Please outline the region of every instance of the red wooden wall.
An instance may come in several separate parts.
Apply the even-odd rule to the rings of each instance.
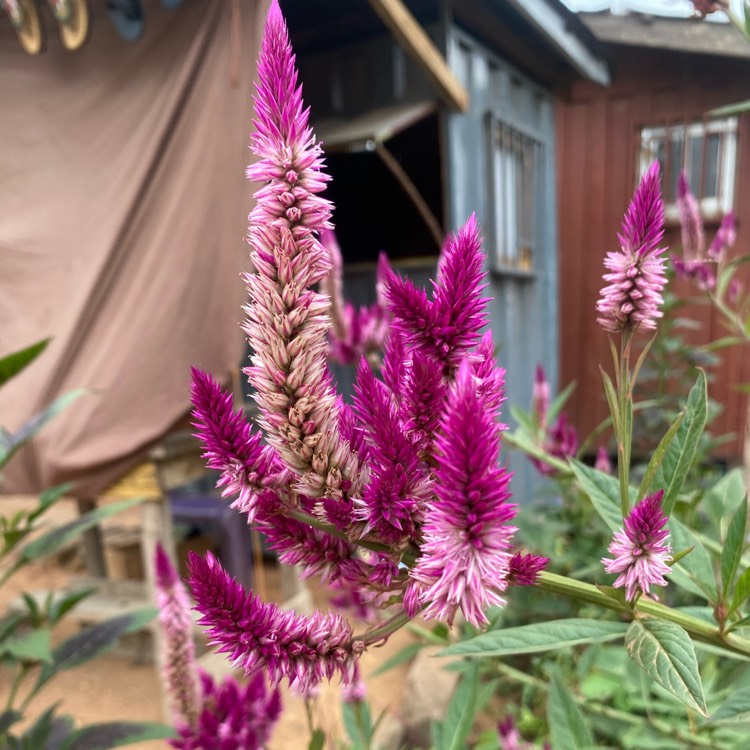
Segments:
[[[559,103],[557,115],[560,318],[560,384],[576,380],[578,385],[570,406],[571,418],[585,435],[608,414],[602,391],[599,363],[612,370],[607,336],[596,323],[595,305],[602,283],[604,253],[618,248],[616,234],[636,184],[640,129],[667,122],[700,120],[705,112],[713,107],[750,98],[750,61],[623,47],[612,49],[613,86],[606,88],[583,82],[574,85],[567,98]],[[710,388],[711,396],[725,406],[713,433],[737,432],[737,439],[722,449],[725,457],[740,458],[747,398],[730,387],[732,383],[750,381],[750,347],[724,350],[722,366]],[[737,185],[735,193],[735,207],[739,224],[735,253],[750,254],[750,115],[744,114],[739,120]],[[701,321],[704,329],[697,340],[717,339],[725,332],[708,307],[691,307],[691,315]],[[669,245],[679,249],[679,228],[671,227],[666,234]],[[712,238],[715,226],[707,226],[707,236]],[[743,282],[746,290],[750,277],[746,272]]]

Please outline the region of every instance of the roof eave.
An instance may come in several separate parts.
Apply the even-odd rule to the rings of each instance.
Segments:
[[[558,2],[551,4],[545,0],[508,0],[509,4],[531,24],[535,27],[542,36],[583,76],[594,82],[607,86],[611,84],[611,75],[607,63],[595,54],[591,49],[571,27],[570,20],[567,16],[567,10]]]

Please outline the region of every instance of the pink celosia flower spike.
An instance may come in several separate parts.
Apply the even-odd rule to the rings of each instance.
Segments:
[[[664,231],[664,208],[660,187],[660,175],[658,162],[654,162],[645,175],[635,193],[624,219],[619,239],[621,251],[607,253],[604,263],[610,272],[604,275],[604,280],[609,283],[600,291],[601,297],[596,307],[601,316],[598,321],[608,332],[633,331],[640,328],[648,330],[655,330],[657,319],[663,315],[659,308],[663,304],[662,291],[666,283],[664,249],[659,247]]]
[[[185,724],[191,727],[195,725],[201,708],[192,634],[193,623],[190,614],[191,606],[186,589],[180,580],[162,546],[157,544],[155,555],[155,564],[158,616],[163,636],[163,675],[166,689],[175,720],[179,724]]]
[[[269,10],[258,67],[259,84],[256,99],[256,130],[252,147],[259,160],[248,168],[248,178],[265,183],[255,194],[257,202],[250,216],[249,235],[254,273],[245,276],[249,294],[245,332],[254,351],[247,373],[261,410],[261,422],[269,443],[288,467],[298,474],[297,491],[312,498],[346,499],[347,492],[355,493],[366,477],[353,452],[339,434],[336,399],[327,370],[327,331],[330,325],[328,297],[311,289],[326,276],[330,267],[329,255],[318,239],[319,232],[330,227],[330,203],[320,196],[328,179],[322,172],[322,151],[308,124],[308,111],[304,109],[287,30],[276,0]]]
[[[242,667],[248,675],[265,668],[272,683],[277,684],[285,676],[305,691],[325,678],[330,679],[338,673],[346,683],[352,678],[354,662],[362,650],[359,642],[353,640],[351,627],[339,615],[316,612],[309,617],[260,601],[258,597],[246,594],[241,585],[225,572],[215,557],[209,553],[203,558],[191,552],[189,581],[201,619],[213,644],[219,646],[219,652],[227,653],[232,663]]]
[[[684,170],[679,174],[678,183],[677,203],[679,212],[683,255],[686,260],[697,260],[702,256],[705,245],[704,227],[697,200],[691,191]]]
[[[605,447],[603,445],[598,447],[594,468],[597,470],[607,474],[611,474],[613,469],[609,455]]]
[[[484,611],[491,605],[504,605],[502,593],[506,588],[511,556],[508,551],[515,528],[507,524],[515,516],[516,506],[508,503],[510,474],[498,465],[500,426],[478,390],[469,361],[465,359],[460,366],[449,394],[436,443],[435,500],[427,505],[424,521],[422,555],[409,573],[416,585],[410,588],[409,598],[418,597],[419,604],[425,606],[423,616],[451,622],[459,607],[468,621],[477,628],[487,623]],[[409,600],[404,605],[413,612],[414,602]]]
[[[715,236],[707,252],[708,258],[719,263],[723,261],[727,250],[733,247],[736,240],[736,222],[734,214],[731,210],[725,215]]]
[[[550,562],[549,558],[528,553],[527,554],[517,553],[511,558],[509,565],[508,586],[530,586],[536,583],[540,574]]]
[[[635,506],[624,521],[624,528],[616,532],[608,549],[615,559],[602,558],[606,572],[620,574],[612,586],[626,588],[626,598],[630,601],[634,600],[638,592],[649,594],[651,585],[666,586],[667,582],[663,577],[671,570],[667,563],[671,558],[671,548],[668,540],[669,532],[665,527],[668,519],[663,513],[661,503],[665,491],[661,490],[646,497]]]
[[[480,295],[486,285],[483,281],[483,255],[477,222],[473,214],[455,236],[449,237],[441,255],[438,281],[434,283],[434,297],[431,303],[422,290],[418,290],[408,281],[403,280],[391,271],[386,274],[386,292],[393,317],[392,327],[402,332],[407,343],[439,359],[449,370],[457,366],[461,359],[479,340],[479,332],[487,321],[485,310],[487,299]]]
[[[281,714],[281,702],[279,690],[267,691],[263,674],[258,674],[242,688],[231,675],[225,676],[220,684],[203,671],[200,676],[203,707],[195,727],[178,726],[178,738],[169,740],[170,745],[178,750],[265,750],[272,729]]]
[[[208,467],[221,472],[217,487],[223,487],[223,496],[234,499],[233,507],[247,514],[249,523],[254,520],[260,498],[277,477],[283,468],[274,450],[262,444],[260,433],[253,433],[243,411],[233,409],[232,395],[223,391],[211,376],[193,367],[192,372],[191,399],[193,404],[194,428],[205,449],[203,456],[208,459]]]
[[[531,410],[537,419],[537,423],[542,430],[546,429],[547,416],[550,400],[550,386],[545,373],[543,366],[538,364],[536,367],[534,384],[532,390],[532,397]]]

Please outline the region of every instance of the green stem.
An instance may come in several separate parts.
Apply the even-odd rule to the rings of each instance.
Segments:
[[[712,624],[673,609],[667,606],[651,600],[640,598],[634,608],[635,614],[647,615],[675,623],[688,632],[691,637],[698,641],[709,644],[746,657],[750,657],[750,641],[733,633],[721,633],[717,625]],[[620,613],[629,617],[633,616],[633,610],[628,603],[611,598],[592,585],[563,576],[548,572],[542,572],[536,585],[541,590],[581,601],[589,602]]]
[[[626,331],[622,333],[620,345],[619,370],[617,376],[617,387],[620,418],[616,437],[618,446],[618,472],[622,517],[626,517],[630,510],[629,483],[630,458],[632,435],[632,397],[630,383],[629,361],[631,333]]]
[[[392,634],[407,624],[412,619],[403,610],[393,616],[380,626],[371,629],[360,635],[354,637],[352,641],[360,641],[366,646],[386,640]]]
[[[20,687],[30,668],[24,664],[14,679],[6,704],[6,711],[12,709]]]
[[[334,526],[321,520],[315,516],[297,508],[285,506],[284,510],[284,514],[296,520],[323,531],[331,535],[344,540],[373,551],[377,551],[392,552],[390,548],[382,544],[365,540],[353,540],[348,537],[347,534],[339,530]]]

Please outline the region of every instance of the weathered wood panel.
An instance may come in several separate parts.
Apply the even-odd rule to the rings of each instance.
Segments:
[[[611,360],[606,336],[596,322],[595,305],[601,289],[604,253],[617,248],[617,231],[637,181],[639,140],[641,128],[668,122],[700,120],[710,108],[750,97],[749,62],[660,51],[621,48],[613,53],[614,84],[608,89],[582,82],[573,86],[568,99],[557,104],[557,141],[559,157],[557,165],[560,260],[560,382],[577,381],[578,386],[569,411],[580,430],[586,434],[606,416],[607,410],[601,388],[599,363],[608,367]],[[750,350],[737,348],[724,352],[722,365],[710,387],[710,395],[725,406],[715,426],[714,433],[736,432],[738,437],[722,449],[726,458],[739,458],[747,398],[731,387],[733,383],[750,380]],[[740,119],[738,137],[738,176],[734,202],[739,223],[736,253],[750,251],[750,121],[744,114]],[[701,323],[703,330],[695,335],[695,342],[719,338],[724,332],[716,316],[707,306],[691,306],[688,313]],[[679,227],[672,226],[667,230],[667,243],[679,251]],[[692,289],[683,283],[677,288],[687,295]],[[707,226],[709,238],[717,227]],[[746,290],[750,275],[743,275]]]

